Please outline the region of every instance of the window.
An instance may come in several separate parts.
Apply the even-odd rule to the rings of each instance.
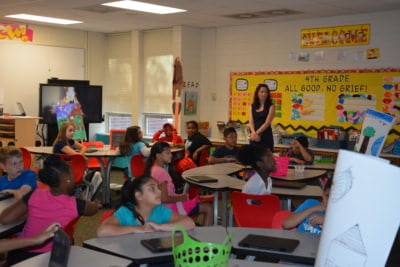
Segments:
[[[123,113],[117,113],[107,112],[106,115],[107,126],[108,128],[106,130],[107,132],[112,129],[120,129],[124,130],[129,127],[132,126],[132,118],[131,114]]]
[[[153,137],[154,133],[161,129],[162,125],[166,123],[173,123],[173,119],[171,114],[155,114],[145,113],[144,116],[144,124],[143,135]]]

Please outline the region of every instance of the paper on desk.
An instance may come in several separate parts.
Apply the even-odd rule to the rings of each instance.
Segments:
[[[384,266],[400,224],[400,214],[398,198],[400,194],[400,168],[391,164],[387,161],[380,158],[340,149],[333,179],[333,186],[331,190],[315,266],[350,266],[355,267],[362,266],[369,267]]]

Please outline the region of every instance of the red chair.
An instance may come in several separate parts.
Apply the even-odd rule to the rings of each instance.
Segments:
[[[20,147],[21,152],[22,150],[22,155],[23,159],[24,169],[30,169],[34,171],[37,174],[39,170],[38,168],[33,168],[31,167],[32,163],[32,158],[31,154],[26,148],[22,147]],[[44,189],[49,190],[50,188],[48,185],[43,183],[37,179],[37,187],[41,189]]]
[[[214,194],[200,195],[199,194],[199,187],[198,187],[194,185],[190,185],[188,192],[190,200],[198,195],[199,195],[200,201],[202,203],[212,203],[214,199]]]
[[[24,168],[25,169],[30,169],[31,167],[32,162],[32,158],[31,154],[26,148],[22,147],[20,147],[20,149],[22,153]]]
[[[232,192],[231,198],[233,215],[234,220],[237,226],[242,227],[249,227],[268,228],[272,228],[272,222],[274,214],[280,210],[280,202],[278,197],[274,195],[258,195],[248,194],[240,192]]]
[[[92,169],[101,169],[101,166],[97,158],[91,157],[92,158],[88,158],[87,164],[87,168]],[[94,149],[100,148],[104,148],[104,143],[101,141],[93,141],[89,142],[83,142],[82,144],[87,148],[96,148]],[[104,164],[104,167],[106,164],[106,159],[104,158],[102,158],[102,160]]]
[[[132,177],[138,177],[144,174],[145,166],[146,164],[144,160],[145,157],[142,154],[132,155],[130,162],[131,173]]]
[[[74,243],[74,231],[77,225],[80,218],[79,216],[71,220],[68,224],[63,227],[63,229],[66,233],[70,239],[72,246]]]
[[[205,148],[207,149],[203,149],[200,154],[198,162],[199,162],[198,167],[203,166],[208,164],[208,160],[210,153],[210,148]]]
[[[272,228],[275,229],[283,229],[282,224],[286,218],[292,214],[292,212],[288,210],[279,210],[279,211],[275,213],[272,219]],[[297,228],[294,228],[290,230],[294,230]]]
[[[86,162],[86,160],[84,156],[80,154],[58,154],[59,157],[63,159],[72,167],[75,179],[75,184],[78,185],[82,184],[84,175],[87,167]]]
[[[111,210],[107,210],[101,215],[100,222],[101,222],[105,221],[108,217],[112,216],[112,214],[116,211],[112,209]]]

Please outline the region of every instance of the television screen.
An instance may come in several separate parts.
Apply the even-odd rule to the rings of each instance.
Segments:
[[[39,93],[39,116],[43,118],[43,123],[52,123],[56,121],[56,113],[55,115],[56,106],[71,103],[79,103],[82,109],[84,121],[86,123],[98,123],[103,121],[102,106],[102,86],[94,85],[70,85],[40,84]]]

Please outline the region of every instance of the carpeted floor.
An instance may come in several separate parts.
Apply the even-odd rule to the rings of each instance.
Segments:
[[[90,239],[96,237],[96,230],[100,224],[100,220],[102,215],[105,211],[115,207],[116,203],[118,203],[119,199],[119,191],[111,190],[112,207],[106,209],[104,208],[99,210],[97,214],[93,216],[81,216],[74,232],[74,237],[75,245],[81,246],[84,240]],[[111,183],[119,184],[123,184],[123,174],[122,170],[118,169],[112,169],[111,174]],[[96,196],[96,201],[101,202],[102,198],[102,193],[100,189]]]

